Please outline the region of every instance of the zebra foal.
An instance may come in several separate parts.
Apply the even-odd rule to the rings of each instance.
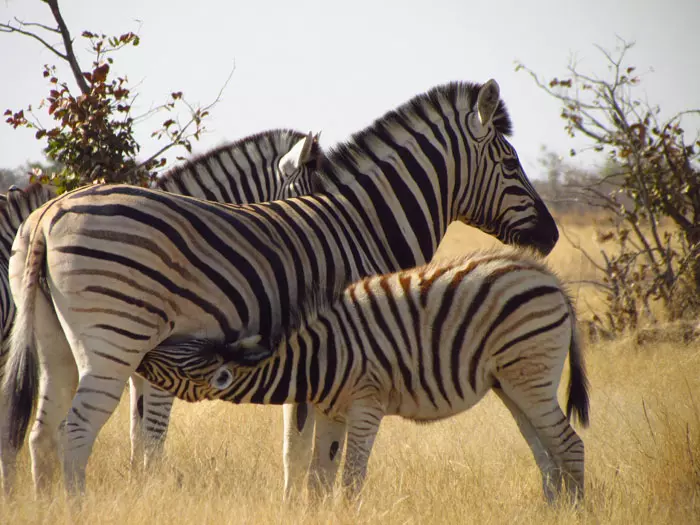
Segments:
[[[457,82],[431,89],[384,116],[327,155],[318,173],[323,190],[303,197],[243,206],[228,206],[153,190],[124,186],[93,186],[64,195],[26,221],[15,239],[10,266],[11,286],[18,308],[5,390],[10,395],[11,442],[21,444],[36,402],[39,415],[29,436],[35,486],[40,489],[57,465],[56,444],[65,439],[63,464],[67,490],[84,490],[85,469],[97,434],[117,404],[126,379],[136,370],[145,354],[163,342],[196,338],[233,341],[248,333],[271,335],[288,325],[312,288],[328,295],[363,277],[413,267],[431,259],[451,222],[462,221],[492,234],[505,242],[526,245],[548,254],[558,239],[557,225],[525,175],[516,153],[505,137],[512,128],[495,80],[483,85]],[[314,417],[302,404],[297,411],[285,409],[285,494],[289,494],[308,467]],[[62,328],[68,343],[59,344],[54,334]],[[48,284],[46,294],[37,292],[42,275]],[[317,429],[325,424],[323,414],[315,421]],[[66,414],[65,432],[58,428]],[[325,440],[334,433],[321,429]]]
[[[188,402],[216,398],[237,403],[277,404],[311,402],[337,425],[347,429],[347,455],[341,483],[353,495],[361,489],[371,449],[383,417],[391,414],[422,422],[443,419],[473,407],[489,390],[494,390],[514,416],[540,467],[546,499],[552,503],[564,482],[572,500],[584,494],[584,445],[567,420],[575,414],[584,426],[588,424],[588,400],[586,374],[576,332],[574,309],[560,281],[541,263],[515,251],[473,253],[450,264],[441,263],[365,279],[348,286],[336,300],[312,302],[300,314],[298,326],[276,338],[264,339],[258,334],[227,345],[201,339],[160,346],[145,355],[137,373]],[[326,461],[323,485],[328,489],[335,476],[334,457],[343,443],[334,443],[330,449],[316,450],[315,461]],[[567,354],[570,360],[570,383],[565,417],[557,402],[557,388]]]

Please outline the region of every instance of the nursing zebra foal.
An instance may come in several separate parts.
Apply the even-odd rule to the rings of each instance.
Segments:
[[[347,287],[337,299],[329,301],[324,297],[301,310],[297,327],[278,338],[267,339],[257,335],[229,344],[198,340],[160,346],[146,354],[137,372],[186,401],[220,399],[237,403],[279,404],[311,402],[342,430],[347,427],[347,455],[342,481],[345,488],[356,494],[361,488],[372,446],[384,415],[395,415],[422,422],[445,418],[469,409],[492,388],[510,410],[533,453],[542,474],[544,493],[551,504],[564,482],[572,499],[584,493],[584,445],[567,420],[575,414],[584,426],[588,423],[587,380],[577,336],[574,309],[560,281],[541,263],[513,250],[477,253],[447,264],[441,263],[365,279]],[[324,488],[332,486],[342,442],[315,451],[314,461],[320,464]],[[570,383],[565,417],[557,402],[557,389],[567,354],[570,360]]]
[[[55,190],[50,186],[34,183],[23,190],[13,185],[5,195],[0,195],[0,383],[3,379],[5,365],[8,355],[10,331],[14,321],[16,310],[11,294],[8,273],[8,267],[13,241],[21,223],[36,209],[55,196]],[[9,432],[4,415],[7,409],[6,404],[6,397],[0,393],[0,440],[0,475],[4,480],[14,469],[14,454],[7,456]]]
[[[10,265],[10,279],[19,314],[11,350],[11,373],[5,386],[10,398],[11,442],[21,444],[36,401],[41,416],[33,426],[30,442],[36,486],[44,484],[56,464],[56,440],[64,439],[64,474],[68,490],[83,489],[85,470],[96,435],[117,405],[125,380],[135,371],[145,354],[163,342],[196,338],[234,341],[246,333],[274,334],[289,324],[312,288],[326,295],[364,276],[413,267],[432,258],[450,223],[458,220],[476,226],[506,242],[530,246],[547,254],[559,238],[555,222],[529,182],[507,137],[511,124],[494,80],[485,84],[453,83],[437,87],[390,112],[326,156],[318,173],[324,189],[308,196],[260,204],[230,206],[129,186],[93,186],[62,196],[40,214],[33,214],[18,232]],[[308,468],[313,418],[287,410],[285,421],[285,494]],[[60,345],[54,335],[61,327],[70,346]],[[41,276],[47,280],[47,294],[37,293]],[[323,437],[325,420],[321,413],[315,424]],[[67,413],[64,433],[58,427]]]

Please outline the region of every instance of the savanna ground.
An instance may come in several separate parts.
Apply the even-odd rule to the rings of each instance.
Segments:
[[[578,509],[565,505],[549,509],[542,495],[539,471],[525,442],[508,412],[492,394],[469,412],[442,422],[421,426],[394,418],[384,420],[370,463],[368,480],[360,501],[350,505],[331,501],[314,508],[301,503],[282,504],[282,410],[276,407],[234,406],[216,401],[193,405],[177,402],[166,447],[168,460],[164,468],[147,479],[135,479],[129,474],[128,402],[124,402],[99,436],[88,470],[88,494],[80,506],[68,504],[57,486],[54,497],[33,498],[26,450],[20,463],[20,492],[11,502],[0,500],[0,523],[15,525],[33,523],[61,524],[230,523],[480,523],[594,523],[643,524],[700,522],[700,340],[690,344],[666,343],[638,347],[632,338],[610,343],[590,344],[585,349],[591,387],[591,427],[579,432],[586,445],[586,500]],[[563,238],[548,260],[566,281],[593,278],[593,267]],[[496,243],[484,235],[462,226],[453,226],[438,255],[451,257],[473,247],[485,247]],[[597,253],[591,220],[563,220],[567,234]],[[602,303],[593,289],[574,286],[570,289],[583,319]],[[560,390],[562,395],[568,379],[565,371]]]

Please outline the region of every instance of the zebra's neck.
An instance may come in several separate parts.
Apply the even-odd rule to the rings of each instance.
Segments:
[[[456,100],[451,108],[439,107],[428,99],[384,117],[328,156],[328,160],[321,170],[328,193],[339,195],[350,204],[355,219],[369,235],[368,242],[373,242],[379,249],[393,258],[386,268],[371,268],[372,272],[393,270],[423,264],[432,258],[450,222],[464,215],[467,188],[476,188],[475,181],[470,180],[475,169],[478,143],[467,143],[469,134],[464,131],[466,116],[471,110],[471,102],[466,96]]]

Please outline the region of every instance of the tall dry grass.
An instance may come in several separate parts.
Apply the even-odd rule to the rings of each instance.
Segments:
[[[549,509],[542,496],[539,473],[530,452],[508,412],[492,394],[468,413],[438,423],[419,425],[389,417],[383,423],[369,466],[369,477],[360,501],[350,505],[334,500],[313,508],[301,502],[282,504],[281,411],[278,407],[235,406],[218,402],[189,405],[177,402],[166,447],[168,460],[163,469],[143,478],[129,476],[128,405],[124,402],[100,434],[88,469],[88,496],[79,504],[66,502],[58,484],[53,495],[34,501],[26,454],[21,458],[19,492],[13,499],[0,501],[0,524],[45,524],[248,523],[495,523],[675,523],[700,523],[700,343],[693,346],[666,345],[638,348],[629,340],[586,348],[591,385],[592,419],[590,429],[579,431],[586,446],[586,499],[578,509],[564,505]],[[492,240],[464,228],[454,226],[439,253],[449,257],[469,246],[487,246]],[[564,240],[551,255],[551,263],[568,280],[588,271]],[[590,236],[586,225],[577,231],[582,239]]]

